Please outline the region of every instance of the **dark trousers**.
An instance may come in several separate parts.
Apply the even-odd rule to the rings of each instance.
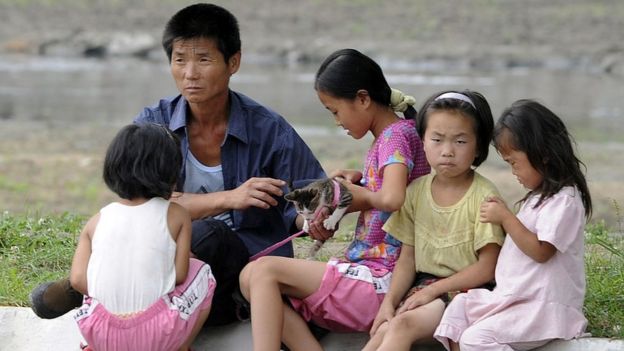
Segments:
[[[199,259],[209,264],[217,283],[212,302],[211,311],[205,325],[212,326],[227,324],[236,321],[236,305],[233,299],[232,294],[239,289],[239,274],[249,260],[249,254],[247,248],[237,234],[233,231],[222,221],[211,219],[201,219],[192,222],[192,231],[191,252]]]

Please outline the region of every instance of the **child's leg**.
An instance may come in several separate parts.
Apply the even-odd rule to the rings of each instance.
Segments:
[[[200,310],[198,318],[189,336],[183,345],[180,347],[180,351],[185,351],[189,350],[193,342],[199,333],[208,317],[211,309],[207,308],[208,309]]]
[[[442,317],[445,307],[444,302],[440,299],[437,299],[425,305],[417,307],[417,308],[397,315],[389,321],[388,329],[378,350],[409,350],[412,344],[418,341],[423,341],[432,339],[434,332]]]
[[[453,341],[449,341],[449,346],[451,351],[460,351],[460,349],[459,344]]]
[[[322,347],[310,330],[306,322],[299,313],[298,313],[289,306],[285,304],[284,309],[284,326],[282,332],[282,340],[288,347],[292,351],[323,351]]]
[[[382,342],[387,331],[389,323],[387,322],[383,322],[378,328],[375,334],[371,336],[371,337],[367,343],[362,350],[363,351],[373,351],[378,349]]]
[[[194,306],[195,311],[189,310],[192,313],[187,320],[189,324],[194,323],[191,327],[187,325],[186,330],[190,327],[190,332],[179,350],[184,351],[189,349],[209,316],[211,309],[216,285],[214,276],[212,274],[210,266],[197,259],[191,258],[189,262],[189,270],[185,281],[178,285],[176,287],[171,295],[188,302],[193,302],[193,304],[184,306]],[[201,298],[197,300],[193,300],[193,298]]]
[[[304,299],[319,289],[326,267],[325,262],[302,260],[270,256],[261,258],[245,267],[240,277],[241,291],[251,305],[252,332],[255,350],[278,350],[280,345],[284,320],[284,304],[282,300],[282,294],[300,299]]]

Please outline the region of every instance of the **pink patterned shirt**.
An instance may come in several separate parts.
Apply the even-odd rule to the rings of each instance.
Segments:
[[[425,156],[422,142],[416,131],[414,120],[401,120],[385,128],[368,151],[361,184],[372,191],[380,191],[383,180],[383,170],[385,166],[397,163],[406,164],[409,173],[406,185],[416,178],[429,173],[430,169]],[[392,270],[400,252],[401,242],[382,230],[382,226],[389,217],[391,213],[372,208],[360,213],[355,231],[355,236],[353,241],[346,250],[345,256],[348,261],[376,268],[383,268]]]

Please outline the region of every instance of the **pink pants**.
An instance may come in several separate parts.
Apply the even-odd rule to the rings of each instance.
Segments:
[[[389,287],[391,272],[384,269],[376,269],[361,265],[330,260],[327,265],[319,290],[302,300],[290,298],[292,306],[306,321],[312,321],[317,325],[335,332],[351,332],[355,331],[364,332],[369,331],[382,301]]]
[[[186,280],[170,293],[158,300],[144,311],[134,316],[127,318],[120,318],[107,311],[103,305],[93,298],[86,297],[83,305],[78,311],[75,317],[81,332],[90,347],[97,351],[113,351],[159,350],[166,351],[179,349],[189,336],[199,316],[199,312],[211,307],[212,298],[216,283],[209,266],[199,260],[191,259]]]

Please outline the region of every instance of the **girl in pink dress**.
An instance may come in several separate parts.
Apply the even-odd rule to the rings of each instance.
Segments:
[[[585,165],[575,155],[571,138],[563,122],[551,111],[535,101],[519,100],[503,112],[495,127],[494,144],[498,152],[511,167],[514,175],[529,192],[520,202],[520,209],[516,216],[510,211],[502,200],[494,197],[483,203],[480,218],[481,222],[501,224],[508,235],[501,250],[496,269],[496,288],[492,291],[477,289],[456,296],[448,307],[434,335],[448,350],[526,350],[540,346],[554,339],[570,339],[583,335],[587,323],[582,311],[585,289],[585,280],[583,256],[585,219],[591,215],[592,207],[590,194],[581,167]]]

